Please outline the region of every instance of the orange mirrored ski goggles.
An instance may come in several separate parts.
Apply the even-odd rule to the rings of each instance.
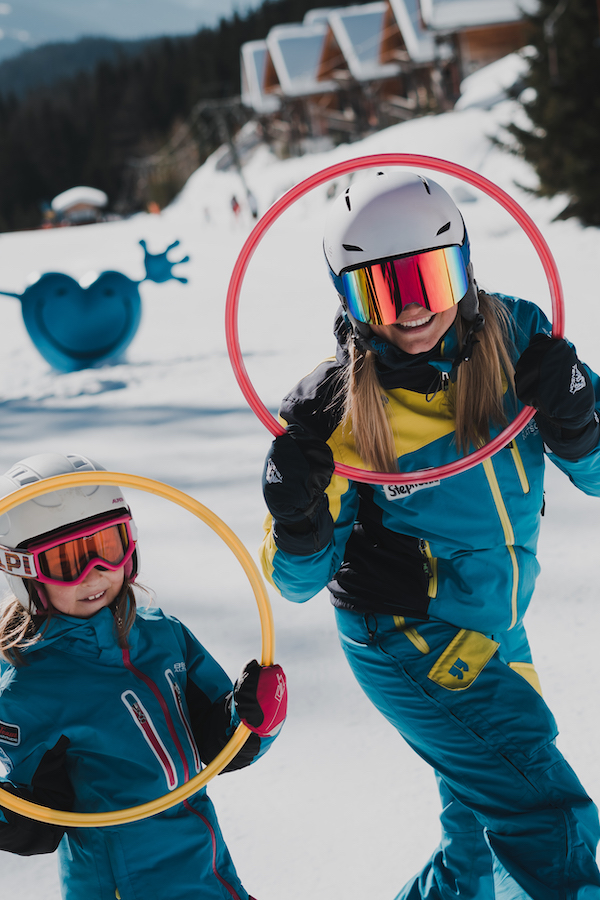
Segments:
[[[57,585],[81,583],[92,569],[98,566],[115,571],[127,563],[135,549],[136,537],[133,531],[135,527],[129,514],[125,514],[104,524],[99,523],[84,525],[69,532],[32,544],[25,550],[8,548],[0,545],[0,572],[24,578],[32,578],[44,583]]]

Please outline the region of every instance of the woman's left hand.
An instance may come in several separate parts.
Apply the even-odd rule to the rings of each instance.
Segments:
[[[262,737],[275,735],[279,730],[287,716],[287,687],[285,675],[280,665],[262,666],[254,659],[246,664],[234,686],[233,696],[236,709],[243,723],[252,731]]]
[[[533,338],[517,362],[515,370],[515,385],[517,396],[523,404],[534,407],[538,411],[535,417],[542,437],[551,450],[564,459],[579,459],[596,447],[600,433],[600,426],[595,409],[595,394],[593,385],[585,368],[578,358],[575,349],[565,340],[538,333]]]

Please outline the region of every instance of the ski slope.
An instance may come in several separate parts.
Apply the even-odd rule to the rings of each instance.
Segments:
[[[222,516],[254,554],[261,539],[264,508],[260,485],[263,459],[272,438],[245,404],[228,362],[224,330],[225,295],[232,267],[252,224],[246,208],[236,222],[230,208],[231,195],[244,196],[237,174],[217,169],[218,153],[193,175],[177,200],[160,215],[141,214],[125,221],[83,227],[0,235],[0,290],[22,292],[33,272],[59,271],[89,282],[89,272],[116,269],[137,280],[143,276],[141,237],[155,254],[177,237],[192,262],[175,270],[189,278],[189,284],[142,284],[143,321],[123,363],[67,374],[52,371],[30,343],[17,300],[0,296],[4,343],[0,361],[0,472],[22,457],[46,449],[90,455],[108,468],[158,478],[188,492]],[[218,778],[208,787],[243,883],[258,900],[391,899],[431,853],[438,840],[438,799],[432,774],[364,698],[342,656],[326,591],[300,607],[287,602],[271,590],[277,637],[276,657],[289,674],[289,721],[269,754],[252,768]],[[281,162],[260,146],[246,162],[245,177],[263,211],[297,181],[334,162],[370,153],[403,152],[440,156],[476,170],[515,196],[539,226],[556,258],[565,289],[567,333],[583,359],[598,370],[600,231],[570,222],[552,222],[566,200],[539,201],[523,188],[535,185],[535,175],[521,159],[497,149],[489,140],[523,113],[503,95],[524,64],[514,55],[470,77],[456,111],[399,124],[352,145]],[[600,538],[599,503],[579,492],[550,464],[540,554],[542,573],[528,619],[532,647],[546,697],[560,726],[559,745],[593,798],[600,801],[597,704],[600,667],[596,636],[600,629],[599,589],[592,565]],[[274,414],[286,389],[335,347],[330,331],[337,302],[323,263],[321,239],[329,199],[325,185],[300,200],[268,232],[250,263],[240,302],[240,338],[248,371],[261,398]],[[177,507],[142,492],[128,491],[140,532],[142,583],[151,587],[158,604],[187,623],[233,676],[260,648],[259,623],[253,596],[235,559],[206,526]],[[484,194],[451,179],[429,173],[449,189],[462,210],[470,234],[476,277],[483,287],[532,299],[550,312],[547,283],[534,249],[511,217]],[[57,900],[59,893],[54,857],[23,859],[0,853],[2,895],[28,900]]]

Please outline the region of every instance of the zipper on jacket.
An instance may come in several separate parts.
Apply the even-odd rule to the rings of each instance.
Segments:
[[[195,769],[198,774],[201,769],[201,763],[198,749],[189,723],[185,713],[181,689],[172,671],[169,669],[165,671],[165,676],[171,689],[181,722],[185,730],[190,746],[194,760]]]
[[[168,751],[158,733],[149,714],[138,696],[132,690],[127,690],[122,693],[121,698],[160,765],[165,775],[169,791],[177,787],[178,779],[175,765]]]
[[[425,639],[420,635],[415,627],[407,626],[404,616],[393,615],[395,627],[404,634],[408,639],[421,653],[426,654],[430,653],[430,648]]]
[[[428,589],[428,596],[432,598],[437,596],[438,584],[438,575],[437,558],[432,555],[429,542],[422,538],[419,541],[419,549],[422,555],[425,557],[424,568],[429,580]]]
[[[122,656],[125,667],[130,671],[151,690],[158,701],[162,711],[171,737],[176,747],[184,769],[184,780],[186,784],[190,777],[188,762],[182,746],[175,729],[174,723],[165,699],[155,682],[147,675],[135,667],[131,660],[129,650],[123,648]],[[182,806],[202,820],[210,833],[213,851],[212,866],[213,874],[220,884],[230,895],[233,900],[241,900],[237,892],[218,871],[217,864],[217,842],[214,830],[209,821],[197,810],[190,804],[189,800],[184,800]],[[175,690],[173,683],[169,682],[179,711],[181,697],[178,683]],[[173,765],[175,780],[177,777],[176,772]],[[185,725],[187,721],[183,715]],[[134,710],[129,710],[135,715]]]
[[[517,473],[522,487],[523,493],[527,494],[530,490],[530,487],[525,469],[518,447],[514,439],[508,446],[511,452]]]
[[[513,580],[511,596],[511,622],[508,630],[512,629],[517,621],[518,612],[517,608],[519,573],[518,563],[515,548],[514,550],[515,539],[513,527],[502,495],[496,474],[491,458],[489,458],[482,463],[492,494],[493,499],[497,509],[504,535],[505,541],[510,558],[513,571]]]
[[[175,726],[165,699],[155,682],[147,675],[132,664],[130,657],[130,653],[128,649],[122,649],[122,657],[126,668],[130,670],[135,676],[149,688],[156,698],[163,713],[166,725],[172,740],[176,748],[184,769],[184,781],[186,782],[190,779],[188,761],[176,731]]]

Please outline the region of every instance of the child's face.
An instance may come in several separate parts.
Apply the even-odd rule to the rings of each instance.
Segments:
[[[61,585],[44,584],[44,588],[52,605],[58,612],[78,618],[88,618],[94,615],[101,609],[111,604],[116,598],[123,584],[124,576],[124,566],[115,571],[97,567],[92,569],[81,583],[74,585],[67,584]]]

